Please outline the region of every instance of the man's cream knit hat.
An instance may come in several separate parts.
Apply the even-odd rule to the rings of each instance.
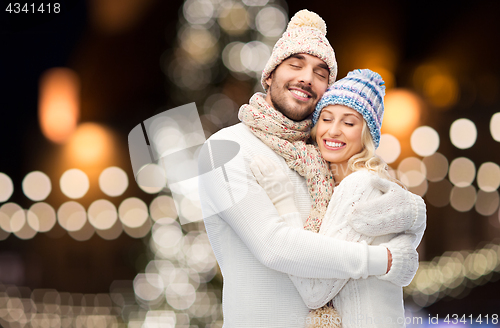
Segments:
[[[292,55],[300,53],[310,54],[319,58],[325,62],[330,70],[328,86],[331,86],[335,81],[337,73],[337,66],[334,51],[326,37],[326,25],[323,19],[315,13],[304,9],[296,13],[290,21],[285,32],[275,45],[272,54],[263,71],[261,82],[265,92],[269,87],[266,80],[280,63]]]

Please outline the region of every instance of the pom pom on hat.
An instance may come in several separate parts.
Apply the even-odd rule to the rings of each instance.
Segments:
[[[287,29],[276,43],[272,53],[263,71],[261,79],[261,84],[266,92],[269,86],[266,81],[277,66],[283,61],[292,55],[302,53],[312,55],[317,57],[325,62],[329,69],[329,73],[328,86],[331,86],[335,81],[337,73],[337,64],[334,51],[326,37],[326,25],[323,19],[315,13],[304,9],[296,13],[292,18],[288,25]]]
[[[313,124],[317,123],[321,112],[324,107],[337,104],[346,106],[357,111],[362,115],[368,126],[376,148],[379,146],[384,109],[385,83],[379,74],[368,69],[358,69],[348,73],[346,77],[334,83],[324,94],[318,103],[312,117]]]
[[[288,31],[295,28],[306,27],[316,28],[321,31],[324,36],[327,32],[326,28],[326,24],[320,16],[313,12],[304,9],[299,11],[293,16],[288,25],[286,30]]]

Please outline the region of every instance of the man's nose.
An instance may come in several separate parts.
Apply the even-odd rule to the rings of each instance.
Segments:
[[[314,73],[312,69],[307,67],[300,71],[299,81],[309,85],[311,85],[313,80],[313,75]]]

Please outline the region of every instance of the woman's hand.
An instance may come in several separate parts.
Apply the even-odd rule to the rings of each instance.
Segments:
[[[392,233],[397,233],[406,232],[413,233],[419,230],[422,225],[425,225],[426,215],[426,209],[425,204],[422,198],[402,188],[395,183],[379,177],[374,177],[371,183],[375,189],[380,190],[382,194],[372,199],[355,204],[352,209],[347,218],[350,225],[358,232],[370,236],[379,236]]]
[[[280,216],[298,211],[295,205],[294,194],[294,188],[292,183],[289,178],[282,169],[275,164],[272,160],[264,156],[256,156],[250,164],[250,168],[260,186],[264,189],[276,208]]]

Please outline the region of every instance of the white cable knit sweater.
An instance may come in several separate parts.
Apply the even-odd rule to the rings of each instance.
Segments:
[[[214,164],[214,170],[199,177],[200,198],[208,236],[224,278],[223,301],[224,328],[302,328],[309,310],[287,274],[311,278],[359,279],[371,276],[375,279],[383,278],[396,280],[402,276],[414,276],[419,260],[406,256],[407,249],[394,240],[388,241],[387,246],[393,254],[393,264],[389,273],[385,274],[387,266],[387,252],[385,246],[370,246],[365,243],[353,243],[290,227],[285,222],[279,215],[263,189],[258,185],[249,168],[249,164],[256,155],[266,156],[274,160],[286,171],[294,186],[296,203],[303,225],[310,211],[310,199],[305,180],[294,171],[289,169],[283,159],[256,138],[246,126],[241,123],[215,133],[209,140],[232,140],[240,145],[239,154],[221,168]]]
[[[395,252],[406,249],[406,256],[415,259],[411,262],[415,264],[419,257],[415,250],[422,238],[425,227],[426,212],[425,204],[421,198],[408,192],[408,199],[395,199],[393,208],[388,211],[395,215],[388,215],[387,211],[382,212],[374,208],[370,217],[366,220],[350,220],[351,214],[355,205],[361,202],[376,200],[382,193],[373,187],[381,177],[365,170],[352,173],[348,176],[336,187],[320,229],[320,234],[346,241],[363,242],[374,245],[386,245],[391,251]],[[364,279],[313,279],[290,276],[306,304],[310,308],[319,308],[333,298],[333,303],[342,320],[342,328],[385,327],[405,327],[402,286],[408,285],[414,276],[410,274],[402,274],[397,281],[390,282],[389,275],[384,275],[380,277],[368,277]],[[383,231],[398,231],[399,222],[398,218],[408,215],[415,219],[415,225],[412,229],[412,233],[388,234],[383,235]],[[297,212],[282,216],[289,225],[302,229],[300,217]],[[403,203],[409,199],[414,205],[406,214],[401,212],[405,207]],[[391,245],[385,244],[389,241],[399,246],[394,249]],[[355,228],[364,232],[366,234],[359,233]],[[399,259],[400,255],[394,258]]]

